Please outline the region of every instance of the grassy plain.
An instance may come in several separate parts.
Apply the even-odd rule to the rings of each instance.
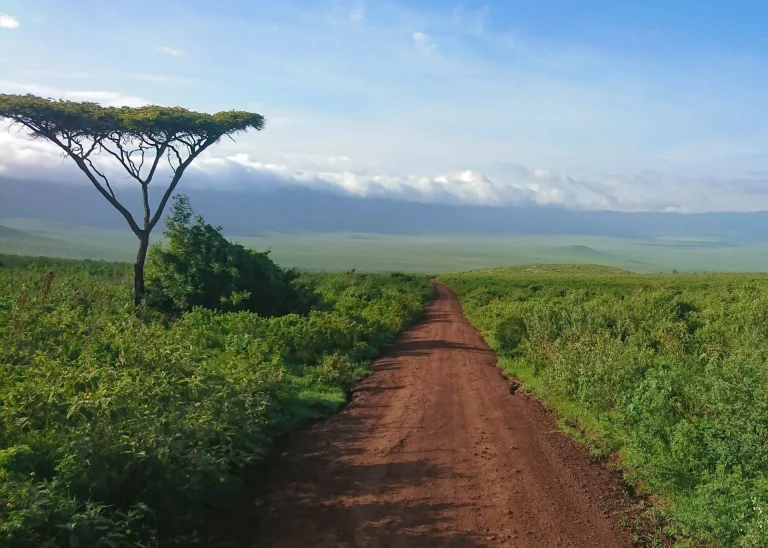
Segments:
[[[273,258],[280,264],[307,270],[339,271],[354,268],[363,271],[451,272],[507,265],[542,264],[598,264],[618,267],[637,272],[706,271],[768,271],[768,244],[736,244],[706,239],[673,238],[646,240],[570,235],[555,236],[427,235],[354,234],[350,233],[308,233],[298,234],[266,233],[258,236],[231,236],[232,240],[256,249],[273,249]],[[0,253],[130,261],[136,255],[137,239],[127,231],[70,225],[37,220],[5,218],[0,220]]]
[[[727,546],[760,547],[768,545],[768,293],[768,274],[707,274],[641,275],[601,266],[534,266],[483,270],[439,277],[457,292],[468,319],[477,326],[500,356],[500,366],[523,381],[526,388],[558,409],[564,425],[603,456],[618,455],[628,481],[661,502],[663,520],[657,522],[659,537],[672,537],[682,546]]]

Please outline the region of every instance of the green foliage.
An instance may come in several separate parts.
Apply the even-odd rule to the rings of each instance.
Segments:
[[[267,253],[261,253],[230,242],[222,235],[220,227],[214,227],[195,215],[186,196],[178,195],[166,220],[165,242],[154,245],[149,254],[147,275],[148,287],[147,303],[152,307],[175,314],[188,311],[197,306],[226,311],[247,310],[265,316],[282,315],[293,312],[306,312],[312,303],[312,294],[294,282],[299,273],[293,271],[285,271],[271,261]]]
[[[499,321],[496,331],[495,338],[500,353],[506,355],[513,355],[525,338],[527,331],[527,327],[523,318],[519,316],[510,316]]]
[[[222,312],[199,307],[172,320],[136,317],[131,298],[130,269],[126,264],[94,269],[93,263],[49,267],[49,262],[39,267],[24,265],[0,271],[0,346],[0,514],[0,546],[26,548],[51,546],[92,547],[189,546],[195,544],[202,510],[229,495],[238,485],[238,470],[258,462],[269,450],[272,439],[340,406],[355,377],[397,332],[416,319],[432,291],[427,278],[389,275],[303,275],[295,281],[315,291],[317,304],[309,314],[267,318],[250,312]]]
[[[162,107],[153,105],[138,107],[104,107],[96,103],[46,99],[29,94],[25,95],[0,94],[0,117],[23,125],[31,131],[33,137],[65,136],[75,134],[97,136],[118,135],[125,139],[130,138],[148,137],[155,140],[165,141],[185,136],[202,136],[216,140],[223,136],[253,129],[261,130],[265,122],[264,117],[258,114],[239,111],[220,112],[215,114],[200,113],[179,107]]]
[[[82,260],[39,256],[41,257],[0,254],[0,269],[17,269],[40,270],[46,271],[52,268],[73,267],[77,267],[94,275],[100,274],[106,276],[122,276],[125,272],[125,263],[86,259]]]
[[[768,324],[768,277],[764,275],[639,275],[602,267],[569,266],[494,269],[440,277],[457,292],[467,315],[502,356],[501,366],[522,377],[529,389],[554,404],[570,423],[591,425],[587,433],[603,451],[619,453],[628,479],[647,492],[663,496],[670,531],[682,545],[768,546]]]

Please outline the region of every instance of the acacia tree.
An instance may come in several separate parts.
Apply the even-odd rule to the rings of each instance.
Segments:
[[[200,113],[177,107],[144,106],[136,108],[126,107],[104,107],[95,103],[47,99],[31,95],[12,95],[0,94],[0,118],[27,129],[31,138],[48,140],[61,149],[65,155],[70,157],[104,198],[123,216],[140,242],[134,269],[134,293],[136,306],[140,305],[145,295],[144,270],[150,234],[161,218],[164,208],[185,171],[202,152],[225,136],[232,136],[250,129],[261,130],[265,123],[264,117],[255,113],[236,111],[221,112],[214,114]],[[94,162],[98,158],[106,158],[120,166],[140,185],[143,205],[143,220],[137,221],[127,207],[118,199],[105,167]],[[154,211],[150,205],[149,188],[164,159],[170,167],[170,181]]]

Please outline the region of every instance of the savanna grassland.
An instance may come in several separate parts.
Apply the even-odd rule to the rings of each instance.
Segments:
[[[148,264],[149,291],[145,307],[134,309],[131,267],[122,263],[0,257],[0,547],[114,547],[191,546],[197,541],[203,509],[234,493],[243,469],[258,463],[268,452],[273,440],[341,407],[354,381],[367,373],[370,361],[419,315],[434,291],[426,277],[401,274],[304,274],[279,268],[265,255],[228,243],[216,228],[189,216],[170,221],[164,245],[152,250]]]
[[[458,294],[466,315],[498,353],[502,369],[522,380],[525,388],[557,409],[564,425],[603,456],[617,455],[628,481],[656,501],[657,539],[671,539],[683,546],[703,545],[756,547],[768,544],[768,276],[743,274],[641,275],[604,267],[537,266],[486,270],[439,277]]]
[[[339,232],[299,232],[295,233],[265,232],[257,235],[227,234],[231,240],[255,249],[272,249],[274,259],[279,263],[313,271],[336,271],[354,268],[368,272],[397,271],[431,273],[463,271],[514,265],[547,264],[598,264],[644,273],[673,272],[747,272],[766,271],[768,246],[765,242],[733,242],[705,237],[695,238],[674,237],[650,239],[639,239],[571,234],[556,235],[432,234],[394,234]],[[18,255],[37,256],[41,255],[82,259],[132,261],[136,255],[135,238],[131,231],[83,226],[34,219],[0,217],[0,250]]]

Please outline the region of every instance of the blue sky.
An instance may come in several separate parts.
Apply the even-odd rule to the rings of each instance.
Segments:
[[[51,0],[1,0],[0,11],[0,92],[37,94],[118,104],[161,103],[203,110],[248,109],[262,113],[270,120],[265,132],[219,145],[199,168],[247,184],[275,174],[292,184],[325,185],[358,195],[384,195],[396,198],[497,204],[527,202],[597,209],[702,211],[768,209],[768,37],[763,22],[768,19],[768,5],[754,1],[562,1],[532,0],[479,2],[344,0],[293,1],[135,1],[130,4],[84,0],[72,4]],[[62,163],[41,161],[47,150],[9,133],[0,138],[0,167],[10,173],[26,171],[25,162],[53,170]]]

